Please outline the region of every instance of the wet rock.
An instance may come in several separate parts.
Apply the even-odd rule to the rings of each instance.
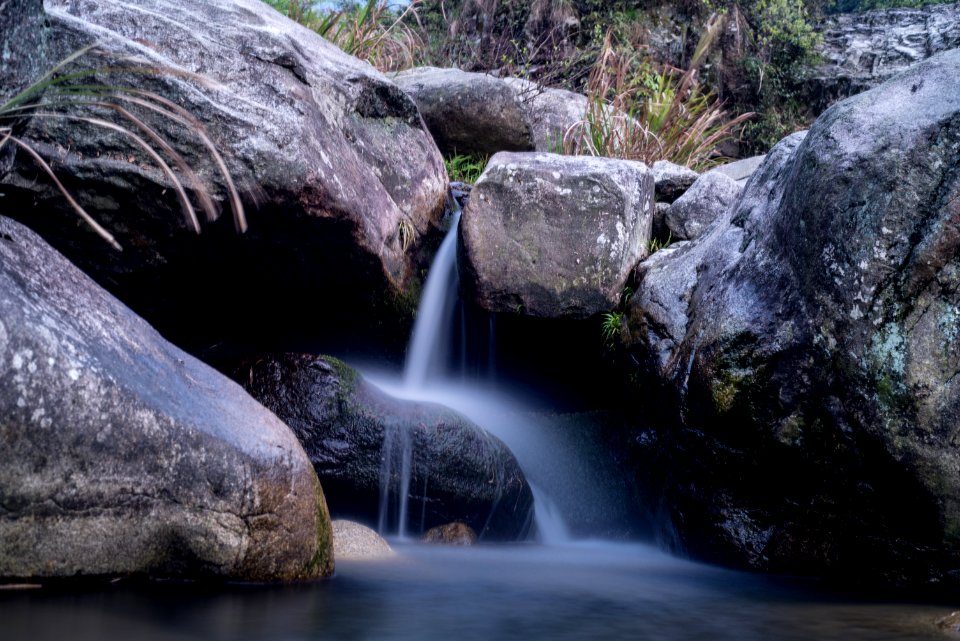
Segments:
[[[653,163],[652,168],[655,184],[655,193],[657,202],[671,203],[684,193],[700,176],[697,172],[689,168],[668,161],[660,160]]]
[[[467,546],[474,545],[477,541],[476,533],[468,526],[463,523],[456,522],[434,527],[423,534],[421,541],[427,543],[452,545]]]
[[[387,395],[340,361],[328,357],[290,354],[253,360],[236,369],[236,377],[254,397],[290,425],[305,448],[323,484],[332,513],[338,517],[380,523],[381,501],[388,507],[380,531],[398,531],[402,478],[409,473],[405,533],[417,534],[444,522],[461,521],[471,526],[483,540],[513,540],[526,538],[532,525],[533,497],[519,466],[505,444],[453,411],[437,404],[399,400]],[[382,486],[388,489],[388,498],[381,496]]]
[[[395,552],[383,538],[372,529],[361,524],[347,520],[335,519],[332,523],[332,530],[334,555],[337,560],[373,560],[389,558],[395,556]]]
[[[444,154],[492,154],[502,150],[528,151],[533,148],[532,132],[512,88],[502,80],[486,74],[465,72],[454,68],[419,67],[395,74],[394,80],[400,88],[413,98],[438,146]]]
[[[4,217],[0,222],[0,577],[44,579],[140,575],[169,578],[267,581],[307,579],[332,572],[329,518],[318,480],[303,450],[289,429],[230,380],[173,346],[26,228]]]
[[[721,172],[711,171],[700,176],[670,207],[665,213],[664,221],[671,237],[680,240],[692,240],[702,235],[726,210],[736,199],[743,187],[736,180]]]
[[[818,52],[823,62],[815,69],[810,83],[810,90],[815,109],[822,110],[835,100],[850,96],[876,86],[915,63],[947,50],[960,47],[960,3],[932,4],[926,7],[876,10],[860,13],[840,14],[827,17],[820,29],[823,35],[823,41]]]
[[[605,158],[566,156],[545,153],[521,154],[503,152],[493,157],[475,186],[460,224],[462,280],[469,296],[488,311],[552,318],[582,318],[616,307],[630,272],[647,251],[653,213],[653,175],[643,163]]]
[[[955,533],[960,525],[960,455],[953,442],[960,411],[960,352],[956,349],[958,246],[955,224],[960,191],[960,109],[956,80],[960,72],[960,49],[931,58],[873,90],[837,104],[820,117],[795,151],[778,145],[750,181],[739,202],[714,229],[673,260],[696,280],[685,295],[661,297],[675,312],[669,338],[681,337],[674,350],[664,350],[662,371],[680,407],[679,428],[664,431],[650,469],[669,470],[658,491],[664,515],[664,536],[698,556],[773,571],[833,574],[866,581],[905,582],[950,582],[960,566]],[[634,300],[653,319],[653,304],[642,302],[659,288],[650,272]]]
[[[250,230],[242,236],[233,231],[224,181],[192,127],[181,127],[133,104],[127,106],[164,135],[209,183],[215,206],[225,214],[198,236],[188,229],[174,190],[152,161],[124,140],[72,120],[34,119],[22,137],[56,165],[58,175],[125,248],[116,254],[77,220],[60,195],[22,153],[3,190],[12,212],[172,339],[192,349],[225,343],[262,345],[316,334],[320,320],[330,341],[376,333],[406,335],[420,280],[414,251],[422,236],[437,232],[447,189],[442,159],[412,100],[383,75],[257,0],[174,2],[170,0],[51,0],[46,4],[50,27],[48,59],[58,60],[94,40],[113,54],[104,58],[90,54],[77,62],[84,67],[119,66],[134,56],[165,70],[159,74],[128,74],[105,77],[104,82],[153,91],[187,109],[203,124],[225,160],[248,206]],[[325,302],[322,320],[313,313],[317,298]]]

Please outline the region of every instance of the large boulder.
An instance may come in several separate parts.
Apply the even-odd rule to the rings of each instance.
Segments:
[[[188,227],[170,181],[128,140],[75,120],[36,118],[21,137],[55,164],[57,174],[119,242],[124,252],[105,255],[109,247],[76,221],[76,216],[25,153],[2,189],[13,213],[178,343],[201,349],[222,341],[276,343],[297,333],[312,334],[321,320],[332,342],[339,333],[360,336],[363,328],[383,322],[403,337],[416,299],[420,268],[414,259],[421,237],[436,232],[443,211],[447,182],[442,160],[412,100],[381,74],[258,0],[175,2],[171,0],[47,0],[49,60],[55,61],[95,40],[109,55],[86,54],[75,63],[84,68],[123,67],[139,60],[161,71],[98,76],[106,84],[152,91],[187,109],[202,124],[226,163],[247,205],[250,231],[238,236],[227,214],[197,237]],[[225,182],[193,127],[183,127],[129,101],[123,104],[160,132],[208,184],[216,208],[229,212]],[[312,312],[317,298],[327,302],[322,320]],[[191,317],[204,317],[204,323],[184,322]]]
[[[489,155],[501,151],[561,151],[565,131],[584,118],[588,104],[586,96],[561,89],[547,88],[526,80],[515,78],[498,78],[488,74],[462,71],[454,68],[419,67],[394,74],[394,81],[414,99],[440,149],[447,154],[474,154]]]
[[[253,360],[237,368],[236,376],[253,396],[289,424],[303,444],[321,480],[334,516],[378,524],[381,532],[417,535],[435,526],[460,520],[474,529],[484,540],[514,540],[526,538],[532,529],[533,495],[515,458],[503,443],[455,412],[437,404],[398,400],[379,390],[342,362],[328,357],[290,354]],[[399,527],[401,514],[406,516],[403,527]]]
[[[643,163],[615,159],[538,153],[524,154],[502,152],[493,157],[475,186],[460,223],[462,282],[471,297],[485,310],[552,318],[584,318],[618,306],[624,285],[637,262],[646,255],[652,225],[654,185],[652,173]]]
[[[525,119],[512,88],[500,79],[487,74],[466,72],[453,68],[419,67],[394,74],[393,79],[416,103],[439,148],[446,154],[492,154],[502,150],[523,151],[533,149],[531,128]]]
[[[710,233],[672,260],[693,285],[678,297],[683,286],[660,288],[652,271],[646,276],[635,305],[648,307],[641,316],[652,320],[653,293],[677,311],[668,325],[673,349],[660,347],[661,372],[681,408],[680,425],[644,441],[656,444],[648,472],[663,471],[658,490],[666,535],[700,557],[775,571],[831,573],[864,579],[946,581],[960,573],[960,453],[955,444],[960,414],[960,352],[957,348],[960,254],[956,223],[960,210],[960,49],[916,65],[878,88],[840,103],[822,115],[799,145],[789,140],[774,150],[749,182],[740,201]],[[634,335],[656,354],[645,334],[662,335],[652,321]]]
[[[512,89],[525,121],[529,124],[532,138],[532,148],[536,151],[559,153],[562,151],[565,134],[573,127],[584,120],[589,106],[588,98],[584,95],[561,89],[545,87],[527,80],[507,77],[502,80]]]
[[[944,3],[915,8],[882,9],[859,13],[850,13],[828,16],[819,28],[824,37],[817,50],[821,61],[811,75],[810,88],[814,108],[820,111],[835,100],[855,94],[876,86],[909,66],[943,51],[960,47],[960,3]]]
[[[22,225],[0,217],[0,578],[41,579],[145,575],[168,578],[266,581],[307,579],[330,573],[333,567],[329,518],[318,480],[303,450],[290,430],[234,383],[172,345]]]

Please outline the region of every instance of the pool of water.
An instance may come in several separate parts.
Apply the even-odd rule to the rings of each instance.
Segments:
[[[957,608],[948,603],[913,603],[902,600],[843,596],[802,580],[740,573],[677,559],[643,544],[580,543],[558,546],[523,545],[458,548],[399,545],[395,559],[375,562],[339,562],[334,578],[310,584],[290,586],[226,586],[214,589],[168,584],[146,588],[120,584],[83,592],[0,592],[0,638],[7,641],[166,640],[414,640],[418,641],[643,640],[909,640],[949,639],[934,623]]]

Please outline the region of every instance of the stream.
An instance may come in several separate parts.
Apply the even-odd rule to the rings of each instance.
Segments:
[[[735,572],[671,557],[647,545],[586,542],[563,545],[517,545],[464,548],[399,544],[393,561],[339,561],[334,578],[310,584],[289,586],[229,586],[204,590],[179,583],[139,587],[122,584],[80,593],[48,591],[0,592],[1,638],[9,640],[56,641],[101,641],[106,639],[222,641],[391,640],[431,641],[630,640],[734,640],[909,641],[947,638],[933,623],[951,612],[950,606],[846,596],[828,591],[808,581]]]
[[[387,561],[338,561],[333,578],[308,584],[279,586],[244,585],[202,586],[176,582],[146,583],[125,581],[65,590],[0,590],[0,639],[40,641],[134,639],[138,641],[195,640],[291,641],[312,640],[510,641],[551,640],[773,640],[904,641],[947,638],[935,623],[956,609],[949,604],[838,592],[815,580],[751,574],[705,565],[669,555],[646,543],[593,540],[630,515],[627,497],[616,490],[615,475],[582,438],[566,435],[548,418],[538,417],[488,381],[468,383],[451,363],[465,362],[463,310],[458,312],[454,222],[427,283],[404,376],[365,371],[366,377],[396,396],[441,402],[455,408],[502,439],[516,455],[534,491],[538,542],[452,547],[419,545],[405,529],[408,507],[401,501],[399,532],[385,532],[398,554]],[[399,478],[400,487],[382,486],[380,529],[384,530],[389,497],[409,497],[410,439],[395,438],[396,445],[385,443],[384,465],[399,466],[400,474],[382,471],[382,479]],[[482,367],[489,374],[496,366],[489,358]],[[496,334],[492,323],[485,331],[488,341]]]

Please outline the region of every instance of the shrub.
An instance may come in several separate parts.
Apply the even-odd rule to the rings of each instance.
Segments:
[[[640,57],[636,52],[617,50],[608,34],[590,79],[588,90],[589,106],[584,119],[569,130],[564,139],[565,153],[599,155],[639,160],[649,163],[662,159],[693,167],[704,167],[714,161],[718,145],[733,135],[737,129],[751,114],[746,114],[730,119],[710,93],[702,91],[697,82],[697,67],[703,58],[716,32],[708,30],[688,70],[682,71],[656,66]]]
[[[483,172],[489,159],[486,155],[473,154],[469,155],[462,155],[458,154],[444,159],[445,164],[448,175],[451,181],[458,181],[470,184],[474,184]]]

